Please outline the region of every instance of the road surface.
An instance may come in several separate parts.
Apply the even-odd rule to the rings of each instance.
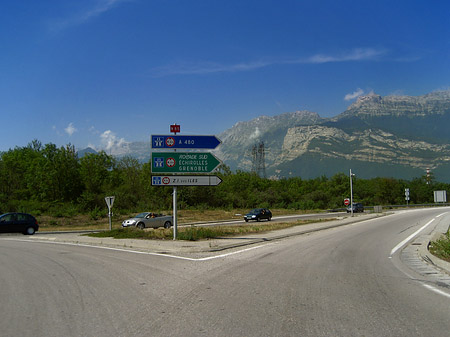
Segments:
[[[212,336],[448,336],[450,329],[450,287],[415,271],[402,260],[403,241],[419,230],[427,232],[429,220],[450,222],[450,208],[406,212],[256,246],[228,255],[221,252],[221,257],[201,260],[141,254],[117,250],[25,241],[19,236],[0,236],[0,316],[1,336]]]

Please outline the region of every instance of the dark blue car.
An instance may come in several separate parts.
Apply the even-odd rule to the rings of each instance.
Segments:
[[[39,227],[38,223],[35,217],[29,214],[25,213],[5,213],[0,216],[0,233],[22,233],[26,235],[33,235],[37,230],[38,232]]]
[[[247,223],[250,220],[254,220],[259,221],[263,219],[268,219],[266,220],[270,221],[272,217],[272,214],[270,210],[263,208],[259,208],[251,210],[248,214],[247,213],[244,217],[244,219]]]

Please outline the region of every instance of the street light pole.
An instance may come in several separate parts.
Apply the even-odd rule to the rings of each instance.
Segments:
[[[353,175],[351,168],[350,170],[350,196],[351,194],[350,203],[351,213],[351,217],[353,217],[353,192],[352,181],[352,177],[356,175],[354,173]]]

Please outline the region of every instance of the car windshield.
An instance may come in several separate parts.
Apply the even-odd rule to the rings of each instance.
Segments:
[[[147,216],[148,212],[144,212],[142,213],[141,213],[135,216],[135,218],[145,218]]]
[[[259,214],[261,210],[262,209],[254,209],[250,211],[249,214]]]

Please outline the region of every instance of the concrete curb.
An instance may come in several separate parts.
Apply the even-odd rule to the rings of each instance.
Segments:
[[[357,217],[351,218],[345,218],[351,220],[341,223],[331,224],[315,228],[303,229],[294,232],[286,234],[272,235],[260,238],[245,242],[240,244],[236,243],[228,245],[224,245],[219,248],[213,248],[204,252],[209,252],[222,251],[228,249],[236,248],[249,245],[278,240],[284,239],[290,237],[316,232],[329,229],[343,226],[367,220],[386,215],[388,214],[373,214],[369,218],[359,219]],[[341,220],[332,220],[335,221],[343,221]],[[224,238],[217,238],[220,239],[226,239]]]
[[[337,217],[333,220],[321,223],[317,222],[305,225],[290,227],[285,229],[269,232],[250,234],[244,237],[230,237],[199,241],[146,240],[128,239],[97,238],[80,235],[80,233],[69,232],[63,233],[59,232],[47,233],[27,238],[38,240],[67,243],[71,243],[79,245],[89,245],[93,246],[98,245],[113,248],[121,248],[142,250],[165,254],[206,253],[211,253],[267,242],[329,229],[372,219],[390,214],[391,213],[370,213],[354,216],[356,217]]]
[[[420,258],[428,264],[430,264],[438,268],[445,273],[450,275],[450,263],[435,256],[429,251],[429,247],[432,241],[435,241],[444,235],[442,233],[434,231],[429,235],[422,235],[411,244],[414,245],[420,245],[417,251]]]

